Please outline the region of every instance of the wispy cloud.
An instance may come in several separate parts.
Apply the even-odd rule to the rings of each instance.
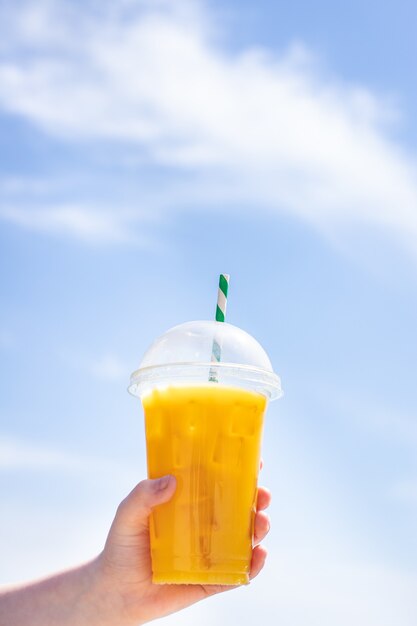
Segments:
[[[83,456],[73,452],[65,450],[58,446],[31,441],[15,437],[0,434],[0,471],[22,470],[27,472],[38,471],[52,471],[80,475],[89,475],[97,472],[101,475],[113,476],[116,474],[120,481],[134,483],[138,470],[119,463],[116,466],[107,460],[102,458]]]
[[[38,208],[17,206],[0,208],[0,219],[27,229],[52,234],[64,234],[80,240],[96,243],[114,243],[137,242],[139,239],[131,224],[119,214],[108,210],[101,211],[81,206],[58,206]]]
[[[393,140],[386,128],[398,112],[392,109],[392,102],[362,86],[345,83],[325,74],[303,44],[292,45],[280,54],[263,49],[245,49],[236,54],[224,51],[216,39],[217,20],[202,3],[178,1],[174,2],[138,2],[118,3],[85,4],[38,2],[7,6],[1,17],[7,34],[2,44],[3,60],[0,66],[0,106],[73,143],[88,140],[115,140],[135,148],[150,165],[178,170],[191,176],[181,188],[166,189],[165,204],[167,209],[209,203],[226,207],[238,203],[255,205],[269,212],[283,211],[294,214],[322,229],[345,223],[368,224],[388,229],[411,246],[417,239],[417,193],[415,157]],[[98,231],[106,238],[120,218],[92,224],[59,208],[57,220],[47,211],[40,215],[40,221],[76,234]],[[126,233],[120,224],[114,230],[116,237]]]

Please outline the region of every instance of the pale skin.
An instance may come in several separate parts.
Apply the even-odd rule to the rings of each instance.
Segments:
[[[156,585],[152,583],[149,537],[149,516],[152,508],[169,500],[175,492],[176,482],[174,476],[166,476],[159,479],[143,481],[137,485],[119,506],[108,535],[104,549],[95,559],[78,567],[35,582],[0,590],[0,626],[138,626],[154,619],[173,613],[207,597],[234,588],[229,586],[211,585]],[[262,570],[266,557],[266,550],[260,543],[269,531],[269,519],[264,511],[270,504],[270,493],[260,486],[258,493],[254,529],[254,539],[250,575],[251,580]]]

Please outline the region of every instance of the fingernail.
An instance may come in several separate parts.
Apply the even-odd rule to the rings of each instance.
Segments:
[[[167,475],[153,481],[153,487],[156,492],[162,491],[166,489],[170,481],[171,477],[170,475]]]

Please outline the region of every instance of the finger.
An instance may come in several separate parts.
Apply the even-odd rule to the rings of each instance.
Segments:
[[[257,576],[264,566],[267,555],[267,550],[262,546],[258,545],[253,549],[251,565],[250,574],[249,576],[251,580]]]
[[[263,510],[269,507],[269,506],[271,502],[271,495],[270,491],[263,487],[259,487],[258,489],[257,502],[256,507],[257,511]]]
[[[260,462],[260,470],[262,470],[264,463],[263,464],[263,460],[261,457]]]
[[[160,478],[151,480],[151,479],[141,481],[120,504],[117,511],[115,522],[124,527],[147,527],[149,516],[152,508],[167,501],[173,496],[176,486],[175,476],[167,475]]]
[[[254,546],[258,545],[265,537],[268,533],[270,529],[270,520],[267,514],[263,512],[257,512],[255,516],[254,529]]]

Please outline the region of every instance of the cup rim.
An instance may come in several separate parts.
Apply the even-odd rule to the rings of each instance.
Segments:
[[[176,362],[147,366],[135,370],[130,377],[128,392],[134,396],[141,397],[156,387],[194,385],[210,385],[215,384],[225,386],[233,386],[261,393],[271,401],[280,398],[283,394],[280,377],[274,372],[253,366],[235,363],[213,362]],[[215,370],[218,374],[218,381],[209,380],[209,372]]]

